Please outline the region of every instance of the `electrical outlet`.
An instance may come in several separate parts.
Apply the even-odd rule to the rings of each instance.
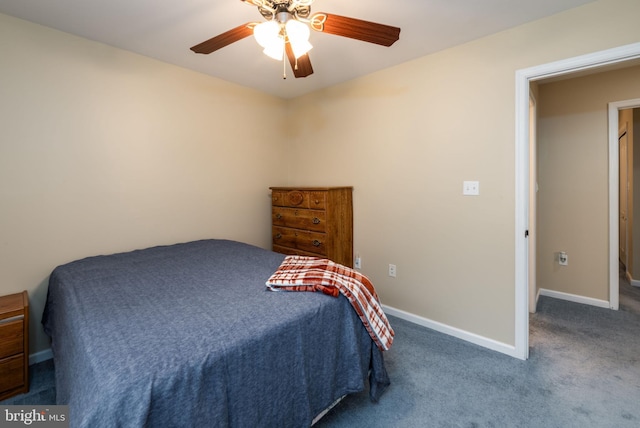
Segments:
[[[362,268],[362,264],[361,259],[359,256],[356,256],[354,264],[354,266],[356,269],[360,269]]]
[[[396,277],[396,271],[397,269],[395,264],[389,264],[388,269],[388,273],[389,277]]]
[[[568,265],[568,256],[566,252],[562,251],[558,253],[558,261],[559,265],[566,266]]]

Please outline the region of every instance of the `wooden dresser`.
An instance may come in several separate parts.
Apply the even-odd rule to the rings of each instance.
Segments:
[[[349,267],[353,267],[353,228],[352,187],[270,187],[272,194],[272,230],[273,250],[280,253],[313,256],[326,258]]]
[[[17,394],[28,392],[29,388],[28,372],[29,312],[28,294],[25,292],[0,297],[0,401]]]

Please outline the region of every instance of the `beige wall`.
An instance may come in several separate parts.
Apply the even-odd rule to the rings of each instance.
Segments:
[[[608,103],[640,97],[640,66],[540,85],[538,105],[538,180],[540,188],[538,194],[538,284],[540,288],[609,301],[608,272],[609,237],[608,232]],[[559,266],[554,255],[559,251],[566,251],[569,258],[569,266]]]
[[[204,237],[228,237],[269,246],[269,204],[265,189],[271,185],[354,185],[355,247],[363,260],[363,272],[372,277],[386,305],[502,343],[514,345],[514,269],[515,169],[514,148],[515,70],[639,41],[640,35],[634,18],[640,15],[640,3],[635,0],[605,0],[426,57],[287,102],[194,73],[0,15],[0,39],[13,41],[1,44],[0,115],[0,197],[3,211],[0,220],[0,293],[28,289],[32,294],[36,351],[46,347],[46,340],[38,325],[49,272],[56,265],[82,256]],[[463,180],[480,180],[480,197],[462,197]],[[281,111],[290,128],[262,119],[260,111]],[[388,263],[397,264],[397,279],[386,276]]]
[[[362,258],[363,272],[373,278],[384,304],[512,346],[515,342],[514,248],[515,208],[514,110],[516,70],[640,41],[640,29],[635,18],[640,15],[640,1],[601,1],[422,58],[291,101],[288,112],[296,126],[291,132],[292,184],[338,184],[354,186],[355,248]],[[462,196],[463,180],[480,180],[480,197]],[[397,264],[397,279],[386,276],[388,263]]]
[[[186,70],[9,17],[0,14],[0,173],[0,294],[29,290],[32,320],[32,353],[48,348],[48,342],[39,324],[46,292],[48,275],[55,266],[80,257],[210,237],[231,238],[270,248],[270,202],[267,186],[286,184],[286,170],[276,168],[286,148],[273,117],[285,112],[282,100]],[[267,117],[261,114],[265,111],[275,112]]]

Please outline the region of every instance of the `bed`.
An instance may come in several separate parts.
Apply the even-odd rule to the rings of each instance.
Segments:
[[[376,346],[348,300],[311,292],[272,292],[264,283],[283,261],[284,255],[239,242],[224,240],[202,240],[111,255],[90,257],[57,267],[50,276],[48,293],[42,321],[46,332],[51,338],[55,365],[57,404],[69,404],[71,426],[79,427],[205,426],[209,427],[310,426],[317,416],[344,395],[368,390],[371,399],[377,401],[389,382],[381,350]]]

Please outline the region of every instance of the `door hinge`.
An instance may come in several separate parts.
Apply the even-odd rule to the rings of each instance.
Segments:
[[[529,230],[525,230],[525,235],[524,233],[525,237],[526,239],[529,235]]]

